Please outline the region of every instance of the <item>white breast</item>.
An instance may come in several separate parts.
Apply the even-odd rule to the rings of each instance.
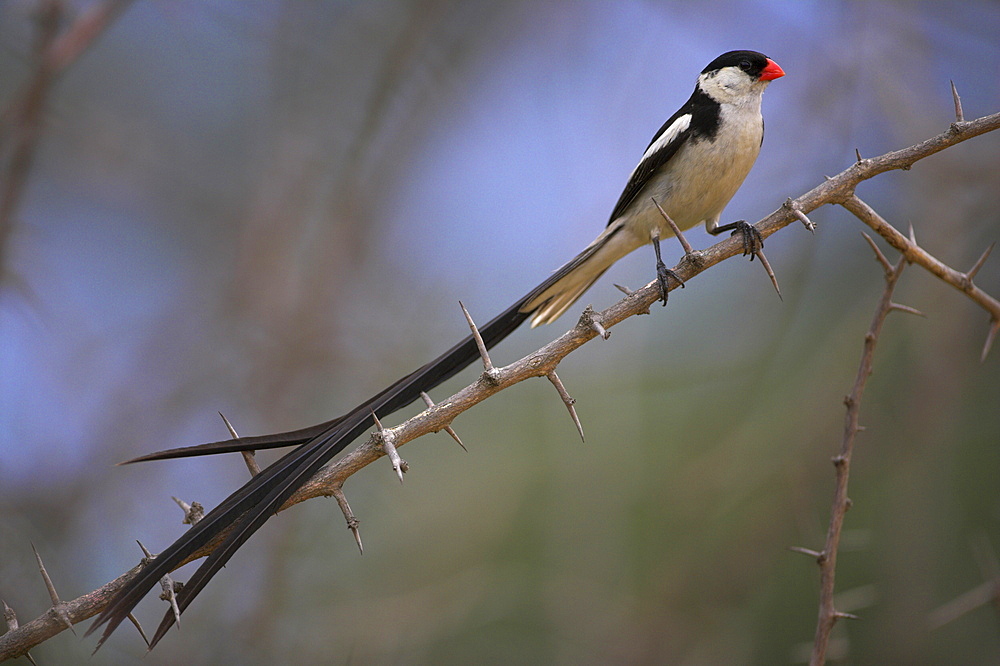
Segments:
[[[671,160],[669,167],[649,182],[623,217],[625,226],[643,242],[647,242],[651,231],[658,227],[663,238],[672,234],[649,198],[654,197],[682,230],[705,222],[709,229],[715,227],[725,207],[742,184],[758,156],[763,135],[763,122],[760,112],[760,96],[755,97],[756,104],[742,105],[722,104],[720,131],[712,139],[694,138],[681,148]]]

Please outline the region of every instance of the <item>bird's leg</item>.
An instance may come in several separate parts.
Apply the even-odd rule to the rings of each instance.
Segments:
[[[662,260],[661,255],[659,231],[655,229],[651,235],[651,241],[653,245],[656,258],[656,273],[662,302],[664,306],[667,304],[668,294],[668,277],[673,279],[682,287],[684,287],[684,283],[676,273],[668,268],[666,266]]]
[[[711,234],[716,235],[728,231],[732,231],[732,235],[738,233],[742,234],[743,245],[744,249],[744,256],[749,254],[752,262],[754,257],[763,247],[763,238],[758,230],[752,225],[743,220],[739,220],[735,222],[719,226],[709,230]]]

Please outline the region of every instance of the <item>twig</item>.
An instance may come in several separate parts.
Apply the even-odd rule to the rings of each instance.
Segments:
[[[849,615],[837,611],[834,605],[834,594],[837,557],[844,518],[850,504],[847,492],[850,467],[855,437],[859,431],[859,411],[867,380],[871,373],[875,349],[885,320],[893,308],[892,293],[906,265],[906,259],[904,255],[885,275],[886,285],[865,338],[860,364],[852,391],[845,399],[846,410],[843,436],[840,453],[832,459],[836,470],[836,485],[831,511],[831,518],[822,555],[816,557],[820,570],[820,591],[819,614],[810,662],[810,666],[822,666],[825,662],[831,632],[836,621]],[[880,252],[876,252],[880,264],[886,259]]]
[[[990,248],[984,253],[968,273],[962,273],[946,265],[931,255],[915,242],[912,231],[909,239],[893,227],[866,203],[852,193],[840,203],[845,208],[881,236],[903,255],[908,262],[918,264],[943,281],[962,292],[990,314],[991,326],[981,354],[982,362],[987,357],[1000,324],[1000,302],[973,284],[972,278],[989,255]]]

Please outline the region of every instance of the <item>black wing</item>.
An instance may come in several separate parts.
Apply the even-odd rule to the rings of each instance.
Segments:
[[[621,216],[654,174],[670,162],[682,145],[695,138],[710,138],[714,136],[718,128],[721,107],[697,86],[692,95],[686,103],[663,124],[651,141],[642,159],[633,172],[611,214],[608,225]]]

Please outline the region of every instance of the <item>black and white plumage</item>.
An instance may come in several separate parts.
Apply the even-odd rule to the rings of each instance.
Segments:
[[[488,349],[503,339],[531,316],[533,325],[551,322],[571,306],[600,275],[617,260],[642,245],[672,235],[652,201],[654,197],[682,230],[702,222],[714,234],[735,225],[719,226],[720,215],[755,162],[762,140],[761,96],[769,81],[784,75],[780,67],[766,56],[752,51],[733,51],[718,57],[701,72],[692,97],[657,132],[628,181],[605,230],[585,250],[479,330]],[[291,495],[351,442],[373,426],[372,413],[382,418],[420,398],[420,393],[434,388],[479,358],[477,346],[471,335],[442,355],[401,379],[339,418],[297,431],[257,437],[246,437],[150,454],[129,462],[291,446],[296,447],[238,489],[147,565],[117,592],[87,634],[105,625],[99,647],[159,580],[212,542],[218,544],[176,596],[182,612],[243,543],[273,515]],[[174,614],[168,610],[150,644],[151,650],[174,622]],[[658,256],[657,268],[661,283],[664,279]]]
[[[762,94],[770,81],[785,74],[780,67],[764,55],[750,51],[733,51],[718,57],[702,71],[692,96],[657,132],[631,176],[612,213],[606,229],[578,256],[557,272],[561,278],[523,306],[532,312],[532,326],[549,323],[561,315],[616,261],[641,246],[673,234],[654,203],[654,198],[682,231],[704,221],[709,232],[716,232],[722,211],[739,188],[756,160],[763,139]]]

